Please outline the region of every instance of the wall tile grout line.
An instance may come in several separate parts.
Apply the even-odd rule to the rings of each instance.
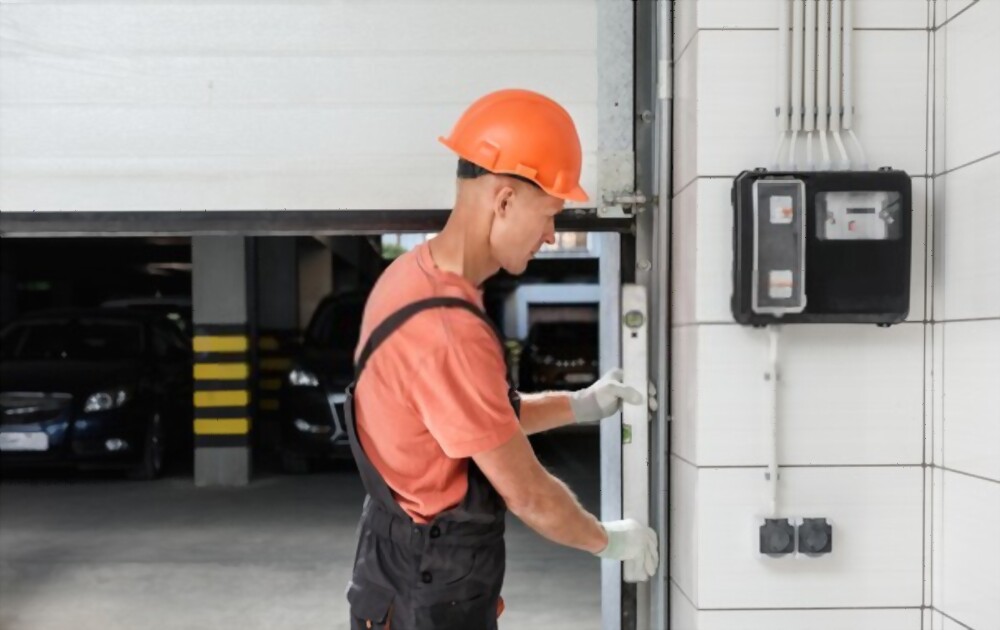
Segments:
[[[933,462],[933,404],[934,324],[930,322],[925,325],[924,343],[923,398],[923,461],[925,466],[922,493],[922,522],[921,551],[922,555],[921,600],[924,607],[931,605],[933,597],[932,574],[933,553],[928,557],[928,551],[933,549],[933,519],[933,500],[933,485],[934,471],[925,467]],[[934,25],[935,2],[927,2],[927,46],[925,108],[925,172],[934,173],[935,165],[933,127],[936,114],[935,82],[936,36]],[[933,320],[933,259],[932,254],[934,200],[932,196],[933,178],[925,178],[924,183],[925,212],[924,275],[924,320]],[[921,630],[925,630],[925,615],[921,614]],[[928,360],[931,368],[931,382],[928,384]],[[928,462],[928,439],[931,443],[930,457],[932,462]],[[930,386],[930,400],[927,394]]]
[[[932,607],[932,610],[940,614],[948,619],[954,623],[960,626],[965,630],[975,630],[975,629],[956,619],[950,615],[941,610],[937,608]]]
[[[940,324],[944,325],[949,324],[976,323],[977,322],[991,322],[1000,320],[1000,316],[984,316],[982,317],[946,319],[938,320],[933,320],[928,323]]]
[[[936,174],[932,176],[936,178],[944,176],[965,168],[998,156],[1000,156],[1000,150],[998,150],[981,157]]]
[[[903,321],[893,325],[894,326],[935,325],[956,324],[1000,321],[1000,316],[985,316],[976,318],[961,318],[941,320],[928,319]],[[671,325],[671,329],[678,329],[696,327],[712,327],[725,326],[744,327],[734,321],[728,321],[708,320],[706,321],[696,321],[677,323]],[[849,324],[838,324],[844,326],[864,326],[868,324]]]
[[[916,468],[925,469],[934,467],[915,462],[911,463],[877,464],[873,463],[857,464],[839,464],[835,463],[823,464],[780,464],[780,468],[787,469],[851,469],[870,468],[874,469],[895,468]],[[670,452],[671,456],[688,465],[698,470],[755,470],[764,469],[768,466],[762,464],[723,464],[719,465],[705,464],[698,465],[676,452]]]
[[[694,42],[698,35],[701,29],[696,28],[694,33],[684,45],[679,54],[674,60],[674,66],[676,67],[684,57],[690,47]]]
[[[969,472],[937,465],[933,465],[932,467],[944,471],[990,483],[1000,484],[1000,480]]]
[[[734,321],[722,321],[710,320],[708,321],[695,321],[672,324],[671,329],[676,329],[696,327],[700,326],[707,327],[732,326],[732,327],[749,328]],[[926,319],[921,320],[908,320],[891,325],[894,327],[924,325],[939,323],[949,323],[947,322],[936,322]],[[876,326],[876,324],[860,324],[847,323],[843,324],[824,324],[827,326]],[[994,318],[991,317],[980,320],[967,320],[970,321],[990,321],[1000,319],[1000,317]],[[796,324],[789,324],[789,326],[799,326]],[[960,323],[958,321],[950,323]]]
[[[689,187],[693,184],[702,179],[710,180],[713,179],[735,179],[738,175],[695,175],[689,180],[679,189],[672,193],[672,199],[675,199]]]
[[[797,611],[845,611],[849,610],[866,611],[881,611],[885,610],[900,611],[914,610],[921,611],[926,607],[915,605],[913,606],[854,606],[832,607],[791,607],[775,608],[771,607],[753,608],[695,608],[700,612],[774,612]]]
[[[977,4],[979,0],[973,0],[970,4],[951,17],[946,19],[942,24],[935,27],[935,30],[939,30],[943,28],[949,24],[957,18],[965,13],[970,9]]]
[[[685,592],[682,586],[675,580],[671,576],[670,582],[675,585],[677,589],[693,608],[697,611],[699,610],[697,606],[693,601],[689,594]]]
[[[718,26],[712,26],[710,27],[698,27],[697,32],[778,32],[778,27],[740,27]],[[873,27],[855,27],[853,31],[878,32],[908,32],[912,31],[923,32],[933,30],[928,26],[919,27],[915,26],[909,27],[871,26]]]

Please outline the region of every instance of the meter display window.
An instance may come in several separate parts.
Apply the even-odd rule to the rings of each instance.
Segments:
[[[901,196],[898,192],[876,191],[837,191],[817,193],[815,202],[817,235],[820,240],[871,240],[880,241],[900,239],[902,234],[901,209]]]

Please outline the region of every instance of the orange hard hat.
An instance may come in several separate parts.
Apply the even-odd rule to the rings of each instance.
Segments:
[[[588,201],[588,195],[579,185],[582,157],[581,145],[574,123],[568,112],[552,99],[532,91],[517,89],[507,89],[490,93],[474,102],[462,115],[447,138],[438,138],[442,143],[464,159],[494,173],[516,175],[532,181],[551,196],[572,201]]]

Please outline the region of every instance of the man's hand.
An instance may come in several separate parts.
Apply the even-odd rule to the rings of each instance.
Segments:
[[[656,572],[659,561],[657,536],[654,530],[632,519],[602,523],[608,537],[608,545],[601,551],[594,555],[605,559],[620,560],[635,560],[637,565],[643,572],[646,580]]]
[[[620,410],[623,400],[630,404],[641,404],[644,400],[642,395],[637,390],[622,383],[623,370],[617,367],[588,388],[570,394],[570,402],[575,422],[580,423],[590,423],[599,421],[614,414]]]

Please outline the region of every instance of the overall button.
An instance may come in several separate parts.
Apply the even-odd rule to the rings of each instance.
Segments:
[[[432,526],[430,530],[430,537],[433,539],[439,538],[441,534],[441,532],[438,526]]]
[[[421,575],[422,582],[426,584],[430,584],[432,581],[432,576],[430,572],[424,571]]]

